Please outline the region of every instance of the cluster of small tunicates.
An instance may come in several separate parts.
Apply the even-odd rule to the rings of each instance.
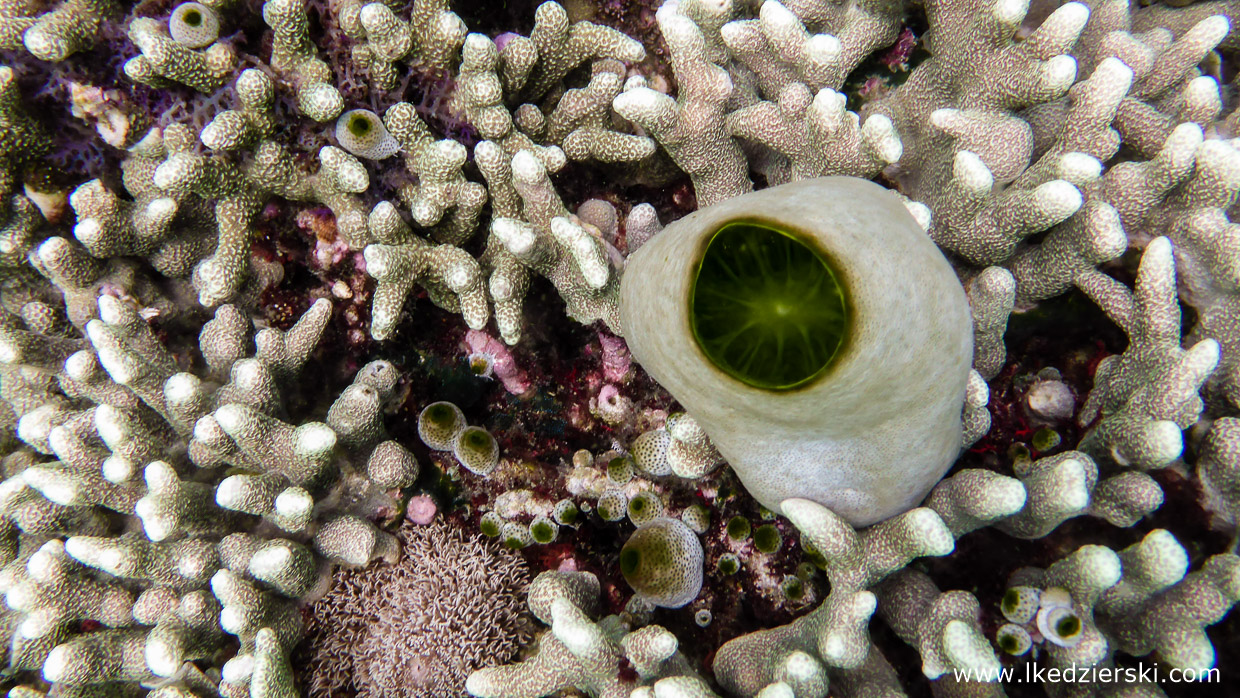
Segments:
[[[774,522],[775,514],[759,507],[759,524],[754,525],[749,518],[739,515],[731,517],[723,528],[722,546],[714,564],[720,575],[731,576],[746,568],[752,578],[755,592],[792,609],[804,608],[818,600],[815,581],[820,567],[825,567],[825,562],[808,539],[800,539],[803,561],[790,573],[778,573],[771,570],[771,563],[785,548],[784,536]]]
[[[495,509],[484,514],[480,520],[480,530],[489,537],[501,537],[505,545],[511,548],[522,548],[532,544],[543,545],[555,542],[559,536],[561,527],[575,527],[584,514],[571,499],[562,499],[552,505],[548,513],[542,513],[546,508],[535,505],[536,513],[527,525],[507,518],[499,512],[503,511],[511,517],[519,516],[513,508],[517,500],[534,500],[533,493],[527,490],[515,490],[502,494],[495,504]]]
[[[1008,654],[1021,655],[1029,651],[1034,643],[1033,638],[1063,647],[1072,647],[1082,639],[1083,624],[1073,609],[1072,597],[1067,590],[1058,587],[1045,590],[1041,590],[1031,587],[1013,587],[1006,592],[1001,603],[1001,609],[1008,623],[1000,627],[996,633],[996,643]]]
[[[664,486],[644,477],[635,469],[632,457],[614,450],[595,456],[584,450],[574,454],[568,489],[583,501],[579,505],[572,497],[553,501],[527,489],[517,488],[501,492],[480,519],[481,530],[488,536],[500,538],[512,548],[555,543],[563,530],[571,536],[589,516],[599,524],[619,524],[626,521],[634,527],[618,553],[620,572],[639,600],[650,607],[681,608],[697,598],[704,580],[706,553],[699,537],[711,527],[711,508],[699,503],[672,509],[667,502],[671,494]],[[782,545],[781,535],[772,523],[758,527],[752,548],[765,555],[775,554]],[[810,599],[797,576],[775,582],[776,593],[799,602]],[[751,547],[744,543],[749,531],[729,545],[751,556]],[[705,616],[704,625],[709,623],[710,609],[698,608]],[[635,609],[634,614],[643,617],[649,614]]]
[[[589,500],[566,497],[555,500],[540,496],[530,489],[518,487],[500,492],[487,506],[488,510],[479,518],[481,531],[488,536],[501,538],[505,545],[514,548],[523,548],[530,545],[544,545],[552,543],[559,539],[562,528],[574,530],[595,510]],[[587,468],[593,464],[594,458],[589,452],[584,450],[574,454],[573,461]]]
[[[1208,559],[1200,571],[1188,573],[1189,554],[1173,534],[1163,529],[1154,529],[1136,544],[1117,552],[1101,546],[1086,546],[1045,570],[1027,568],[1015,571],[999,608],[1008,622],[997,630],[996,641],[1000,648],[1011,655],[1021,655],[1038,645],[1049,651],[1054,659],[1087,659],[1096,655],[1108,636],[1114,638],[1124,651],[1139,655],[1155,649],[1165,660],[1189,675],[1204,674],[1214,665],[1214,649],[1203,628],[1217,620],[1236,599],[1236,580],[1240,578],[1240,560],[1233,555],[1218,555]]]
[[[500,454],[498,442],[487,430],[481,427],[468,425],[463,412],[454,403],[441,401],[429,405],[420,412],[418,419],[418,434],[423,442],[434,451],[450,451],[460,465],[476,475],[485,476],[492,472],[500,462]]]
[[[685,479],[702,478],[723,463],[723,459],[715,449],[699,425],[686,413],[677,413],[669,416],[664,426],[642,434],[631,444],[633,460],[641,471],[653,476],[675,475]]]

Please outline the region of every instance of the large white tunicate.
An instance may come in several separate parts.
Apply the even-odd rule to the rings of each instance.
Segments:
[[[750,494],[770,510],[779,511],[782,500],[797,497],[820,502],[855,526],[869,525],[914,507],[951,466],[961,448],[961,413],[972,354],[972,328],[966,295],[949,264],[896,194],[861,178],[829,177],[796,182],[740,196],[709,206],[667,226],[628,259],[621,291],[621,325],[632,353],[645,369],[686,408],[737,473]],[[843,342],[826,369],[805,383],[783,390],[754,387],[728,374],[708,358],[695,336],[690,315],[694,280],[706,247],[716,231],[740,220],[777,229],[811,246],[830,262],[847,299],[849,318]]]

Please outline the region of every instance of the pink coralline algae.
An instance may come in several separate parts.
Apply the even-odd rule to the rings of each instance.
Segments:
[[[529,393],[531,386],[526,374],[517,364],[511,353],[503,343],[483,331],[471,330],[466,333],[464,344],[469,353],[469,360],[472,366],[476,360],[485,367],[480,375],[491,376],[499,380],[508,392],[517,396],[523,396]]]
[[[911,30],[906,27],[901,32],[895,44],[879,60],[891,70],[907,71],[909,59],[917,45],[917,38]]]
[[[602,367],[605,380],[610,383],[621,383],[626,382],[631,378],[632,360],[627,345],[623,339],[600,331],[598,335],[602,350]]]
[[[407,504],[406,511],[406,518],[412,523],[418,525],[428,525],[433,521],[438,510],[438,508],[433,498],[427,495],[419,495],[410,498]]]

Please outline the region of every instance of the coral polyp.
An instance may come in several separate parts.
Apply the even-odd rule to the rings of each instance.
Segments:
[[[406,698],[436,698],[461,694],[465,680],[472,670],[494,662],[496,657],[512,657],[532,627],[517,594],[529,582],[528,569],[519,556],[477,536],[469,536],[443,520],[428,526],[405,525],[398,531],[403,553],[399,563],[361,572],[355,570],[337,573],[329,593],[309,606],[310,622],[304,649],[306,696],[327,698],[345,692]],[[376,589],[382,589],[386,602],[375,603],[372,597]]]

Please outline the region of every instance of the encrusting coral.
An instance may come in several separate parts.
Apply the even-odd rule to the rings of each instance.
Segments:
[[[669,0],[515,3],[380,0],[138,3],[113,0],[0,0],[0,613],[7,695],[269,698],[337,694],[535,698],[569,690],[611,698],[1037,695],[1039,687],[1000,679],[1002,669],[1083,671],[1082,681],[1041,686],[1052,696],[1187,696],[1227,690],[1240,592],[1240,235],[1231,219],[1240,193],[1239,10],[1233,0],[1026,2],[1022,0]],[[853,222],[800,219],[790,191]],[[833,225],[852,236],[846,246],[814,236]],[[1136,665],[1158,672],[1112,682]],[[844,453],[846,469],[817,467]]]

